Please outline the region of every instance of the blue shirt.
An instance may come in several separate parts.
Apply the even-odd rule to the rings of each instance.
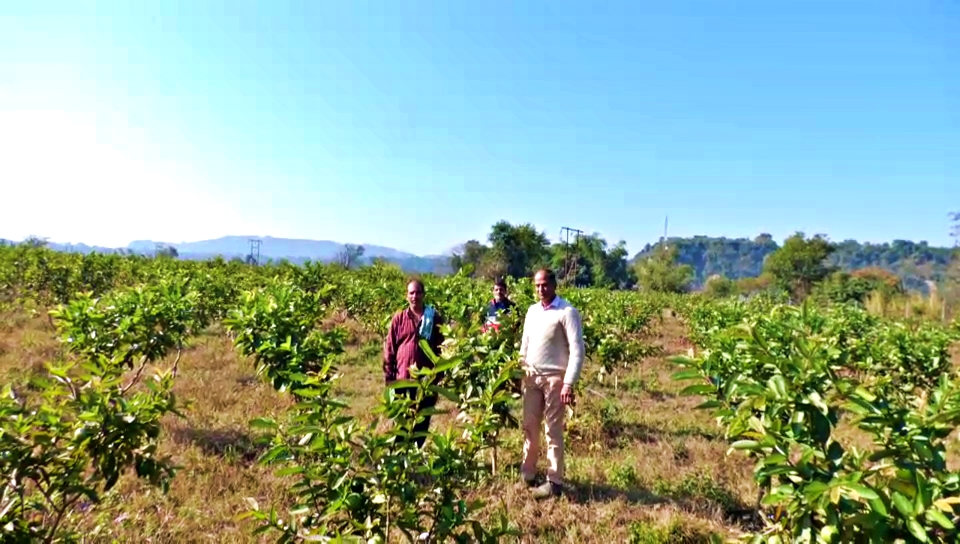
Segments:
[[[491,300],[487,310],[486,321],[487,324],[498,324],[499,322],[497,314],[501,312],[506,314],[510,312],[515,303],[508,299],[501,301]]]

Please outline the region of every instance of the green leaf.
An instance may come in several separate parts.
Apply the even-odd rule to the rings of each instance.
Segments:
[[[914,519],[910,519],[906,521],[907,527],[912,535],[916,538],[921,542],[929,542],[929,538],[925,530],[921,524]]]
[[[441,395],[452,402],[457,403],[460,399],[456,392],[449,389],[434,385],[430,385],[425,388],[429,391]]]
[[[948,518],[937,508],[932,508],[925,511],[925,516],[927,520],[937,524],[950,531],[955,531],[955,524]]]
[[[879,495],[874,491],[865,485],[853,483],[843,484],[843,488],[854,493],[860,497],[869,501],[879,499]]]
[[[913,507],[909,499],[897,491],[893,491],[891,498],[896,509],[906,518],[913,518],[915,515]]]
[[[778,492],[764,495],[763,499],[761,501],[762,506],[775,506],[781,503],[789,501],[793,499],[793,495],[788,493]]]
[[[419,384],[413,380],[397,380],[385,386],[385,389],[389,390],[394,389],[411,387],[415,387]]]
[[[739,450],[758,450],[761,446],[759,442],[754,440],[740,440],[731,444],[730,449]]]
[[[804,497],[808,502],[812,502],[816,500],[825,492],[831,488],[823,482],[815,481],[807,484],[803,487],[802,493]]]
[[[699,370],[693,369],[688,369],[674,373],[671,377],[671,379],[677,381],[681,381],[697,379],[703,379],[703,374]]]
[[[703,384],[695,384],[686,387],[679,392],[679,396],[684,396],[699,395],[704,396],[716,394],[716,387],[711,385]]]
[[[768,387],[777,399],[784,399],[788,398],[786,387],[786,383],[782,375],[774,375],[768,381]]]
[[[870,505],[874,512],[885,518],[889,516],[889,512],[882,498],[879,498],[868,501]]]
[[[250,426],[254,428],[268,430],[275,430],[279,429],[279,426],[273,419],[260,417],[253,419],[249,422]]]
[[[452,360],[436,366],[432,369],[434,374],[439,374],[448,372],[455,367],[456,367],[459,362],[460,361]]]
[[[291,475],[303,473],[306,470],[302,467],[298,466],[291,466],[289,467],[285,467],[277,470],[274,474],[279,477],[283,477]]]

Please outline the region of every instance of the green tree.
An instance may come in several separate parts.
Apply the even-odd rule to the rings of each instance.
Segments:
[[[732,296],[737,294],[737,285],[735,281],[719,275],[715,275],[708,278],[704,286],[704,292],[710,296],[719,298]]]
[[[637,280],[627,261],[626,243],[621,240],[614,247],[609,247],[607,242],[598,232],[590,235],[580,236],[577,241],[569,246],[561,243],[554,244],[551,249],[551,263],[558,274],[558,279],[562,282],[582,286],[590,286],[614,289],[632,288]]]
[[[620,240],[616,245],[606,251],[602,260],[602,273],[603,286],[611,288],[629,289],[635,286],[637,279],[635,273],[629,265],[627,259],[629,253],[626,247],[626,241]]]
[[[565,285],[580,286],[594,286],[595,276],[594,266],[598,259],[598,254],[605,253],[606,241],[595,235],[590,236],[581,236],[574,242],[569,244],[563,243],[556,243],[550,248],[551,256],[551,265],[557,273],[558,280]]]
[[[892,242],[876,244],[858,242],[854,240],[845,240],[835,244],[836,249],[827,260],[828,264],[848,272],[870,267],[880,268],[894,273],[903,278],[905,288],[925,292],[927,288],[927,281],[938,281],[942,279],[952,257],[953,249],[949,247],[937,247],[921,241],[896,240]],[[698,236],[687,238],[670,238],[666,242],[679,248],[677,262],[691,265],[694,269],[693,286],[703,286],[711,276],[718,275],[735,280],[759,277],[763,271],[763,264],[769,255],[780,248],[769,234],[762,234],[753,239]],[[646,244],[633,260],[638,260],[652,252],[658,244]]]
[[[23,245],[33,248],[46,247],[48,246],[48,239],[32,235],[31,235],[22,242]]]
[[[166,246],[157,250],[156,255],[158,257],[174,258],[174,259],[179,257],[179,254],[177,250],[174,246]]]
[[[886,270],[875,267],[860,269],[852,273],[836,270],[819,283],[811,290],[811,295],[826,300],[834,302],[849,302],[864,303],[872,293],[879,292],[887,299],[903,292],[902,282],[898,276]]]
[[[365,251],[364,245],[345,244],[342,250],[337,255],[337,261],[344,269],[350,269],[359,263]]]
[[[621,240],[614,247],[609,247],[607,241],[597,233],[581,237],[569,247],[559,243],[551,246],[545,235],[528,224],[515,226],[502,220],[491,227],[490,247],[476,240],[470,240],[455,250],[449,261],[449,265],[453,273],[462,271],[466,276],[489,279],[507,275],[515,277],[531,276],[537,268],[549,265],[557,271],[558,281],[583,286],[593,286],[615,289],[632,288],[636,282],[636,277],[627,260],[628,253],[625,242]],[[575,265],[575,273],[566,278],[566,266],[569,262]]]
[[[819,234],[807,240],[802,232],[798,232],[786,240],[781,248],[769,255],[764,264],[764,270],[770,274],[778,286],[788,291],[797,299],[805,298],[810,293],[813,286],[831,274],[834,268],[827,264],[827,260],[837,247]]]
[[[661,245],[650,254],[639,261],[635,266],[638,283],[641,289],[650,291],[679,293],[687,290],[693,278],[693,267],[687,264],[681,264],[677,262],[678,251],[676,246]]]
[[[489,252],[489,248],[476,240],[469,240],[454,251],[450,259],[450,266],[454,274],[465,268],[468,276],[475,277],[484,259]]]
[[[548,264],[550,256],[549,242],[545,234],[536,230],[532,224],[524,224],[515,226],[505,221],[498,221],[492,228],[488,238],[493,252],[506,266],[506,274],[517,278],[529,276],[538,268]]]

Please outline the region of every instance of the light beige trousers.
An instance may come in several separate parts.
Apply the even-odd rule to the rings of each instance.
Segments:
[[[536,469],[540,454],[540,430],[542,425],[545,430],[548,466],[547,475],[548,481],[562,485],[564,473],[564,445],[563,441],[565,408],[561,400],[561,392],[563,385],[563,374],[538,374],[528,371],[522,382],[523,416],[522,426],[524,433],[523,457],[521,467],[521,475],[527,479],[532,479],[536,473]]]

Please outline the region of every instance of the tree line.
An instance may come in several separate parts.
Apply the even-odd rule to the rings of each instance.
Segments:
[[[943,278],[952,258],[953,248],[931,246],[926,242],[917,242],[902,240],[879,244],[861,243],[851,239],[831,244],[833,248],[827,258],[828,263],[840,270],[849,272],[866,268],[879,268],[890,272],[902,278],[907,288],[925,290],[926,281],[938,282]],[[692,266],[693,274],[692,283],[697,287],[703,287],[709,278],[718,275],[729,279],[756,278],[763,274],[766,259],[782,247],[768,234],[761,234],[754,239],[698,236],[686,238],[669,238],[666,243],[677,248],[677,259],[679,263]],[[633,259],[638,260],[654,253],[659,244],[647,244]]]
[[[703,289],[720,294],[748,294],[769,289],[778,289],[799,298],[807,297],[819,286],[820,291],[832,290],[831,297],[862,300],[867,292],[879,289],[895,291],[914,290],[928,291],[931,284],[947,288],[959,273],[954,248],[931,246],[925,242],[897,240],[891,243],[873,244],[846,240],[835,244],[822,235],[809,237],[799,231],[779,245],[768,233],[751,240],[707,237],[669,238],[646,246],[631,260],[624,241],[611,245],[599,234],[582,235],[569,243],[551,243],[545,234],[528,223],[515,225],[501,220],[492,226],[486,241],[469,240],[456,250],[450,260],[450,271],[473,277],[490,279],[503,276],[530,277],[539,267],[548,266],[555,270],[560,281],[568,285],[675,292]],[[951,235],[960,238],[960,213],[951,214]]]
[[[637,285],[637,277],[628,260],[626,242],[622,240],[611,246],[600,234],[581,235],[569,243],[551,243],[545,234],[530,224],[513,225],[505,221],[499,221],[493,225],[486,244],[476,240],[470,240],[458,248],[450,260],[452,272],[460,272],[467,276],[488,279],[509,276],[518,278],[531,276],[538,268],[549,267],[556,271],[559,282],[569,285],[599,287],[614,289],[630,289]]]

